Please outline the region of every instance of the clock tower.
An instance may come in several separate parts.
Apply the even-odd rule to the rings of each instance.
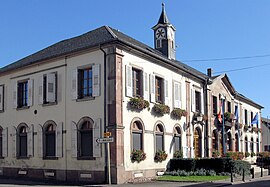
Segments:
[[[153,27],[152,28],[154,31],[154,43],[155,49],[159,50],[159,51],[170,59],[175,59],[175,33],[176,29],[175,28],[169,21],[165,11],[165,6],[163,2],[162,4],[162,11],[159,19],[157,24]]]

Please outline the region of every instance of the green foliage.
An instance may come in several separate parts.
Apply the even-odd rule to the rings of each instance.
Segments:
[[[249,152],[245,152],[245,157],[249,157],[250,155],[250,153]]]
[[[166,160],[167,156],[168,156],[166,152],[162,150],[158,150],[155,155],[154,160],[156,162],[161,162],[165,160]]]
[[[254,152],[253,153],[252,151],[250,156],[253,157],[256,155]]]
[[[226,152],[226,153],[225,157],[232,158],[234,160],[242,160],[243,158],[244,157],[242,152],[235,152],[230,151]]]
[[[232,114],[230,112],[226,112],[225,111],[224,116],[225,121],[227,121],[231,122],[232,120]]]
[[[182,116],[186,116],[187,114],[186,110],[178,108],[174,108],[171,113],[173,117],[177,119],[181,119]]]
[[[212,157],[217,158],[220,156],[220,152],[218,150],[214,149],[213,148]]]
[[[131,153],[131,161],[134,162],[138,162],[138,163],[146,159],[146,153],[143,152],[143,150],[133,150]]]
[[[247,131],[248,129],[248,125],[244,125],[244,131]]]
[[[183,158],[183,151],[181,150],[176,151],[173,155],[173,158]]]
[[[202,171],[206,172],[205,176],[206,175],[210,175],[209,173],[207,174],[207,171],[213,171],[217,174],[223,174],[230,173],[233,168],[234,172],[238,174],[242,174],[243,168],[247,174],[248,173],[250,168],[250,164],[247,162],[240,160],[233,160],[230,158],[224,157],[222,158],[212,158],[192,159],[185,159],[187,158],[179,159],[171,159],[170,162],[170,171],[178,171],[195,172],[197,176],[204,172]]]
[[[142,110],[146,108],[150,109],[149,108],[149,102],[143,99],[144,98],[135,97],[134,98],[130,98],[129,104],[132,109],[138,110]]]
[[[153,107],[153,109],[156,113],[162,115],[171,113],[170,112],[170,107],[164,104],[162,104],[156,103]]]
[[[180,176],[174,175],[176,176],[168,175],[164,175],[160,177],[156,180],[163,181],[167,181],[184,182],[205,182],[209,181],[222,180],[227,179],[230,177],[228,176],[219,176],[221,175],[217,176],[192,176],[194,175],[190,176],[191,175],[187,176]]]

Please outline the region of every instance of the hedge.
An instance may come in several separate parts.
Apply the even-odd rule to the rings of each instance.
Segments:
[[[187,171],[196,171],[200,169],[211,170],[215,171],[217,173],[227,173],[231,172],[231,169],[236,173],[241,175],[243,171],[244,168],[245,172],[245,173],[249,173],[250,167],[251,167],[249,163],[245,161],[237,160],[233,160],[230,158],[222,157],[224,158],[204,158],[200,159],[180,158],[175,158],[170,160],[170,166],[169,170],[172,171],[184,170]]]

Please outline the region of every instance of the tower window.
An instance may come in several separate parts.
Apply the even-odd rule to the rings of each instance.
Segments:
[[[156,48],[161,48],[162,46],[162,40],[161,39],[157,39],[156,42]]]

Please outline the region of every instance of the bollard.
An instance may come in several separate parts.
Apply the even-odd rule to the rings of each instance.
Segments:
[[[261,177],[263,177],[263,167],[261,167]]]
[[[231,182],[233,182],[233,167],[231,167]]]
[[[245,182],[245,170],[243,169],[242,181]]]

